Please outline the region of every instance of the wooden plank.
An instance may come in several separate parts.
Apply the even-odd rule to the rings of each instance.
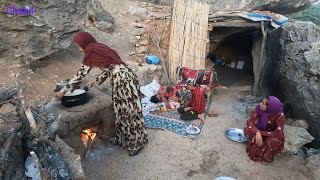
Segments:
[[[259,28],[260,26],[260,24],[259,23],[249,22],[236,22],[230,21],[232,22],[210,22],[210,26],[211,25],[214,27],[252,27]]]

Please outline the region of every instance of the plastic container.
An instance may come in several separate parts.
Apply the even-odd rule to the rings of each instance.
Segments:
[[[146,56],[146,61],[148,64],[152,64],[159,65],[160,63],[160,59],[156,56]]]

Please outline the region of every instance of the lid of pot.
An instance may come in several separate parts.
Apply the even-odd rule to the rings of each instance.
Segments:
[[[82,89],[76,89],[72,92],[68,91],[69,92],[66,92],[64,96],[75,96],[80,95],[86,93],[86,91]]]

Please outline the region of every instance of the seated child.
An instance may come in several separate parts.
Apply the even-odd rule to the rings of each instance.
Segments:
[[[179,107],[180,107],[180,105],[179,101],[183,100],[182,99],[181,95],[177,91],[175,87],[165,86],[161,86],[156,95],[152,96],[150,100],[151,102],[156,103],[165,102],[168,109],[169,108],[175,110]]]

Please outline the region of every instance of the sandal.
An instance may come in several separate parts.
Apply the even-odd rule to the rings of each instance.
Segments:
[[[138,153],[139,155],[139,153],[141,149],[135,149],[131,151],[129,151],[129,155],[132,156],[136,156]]]

